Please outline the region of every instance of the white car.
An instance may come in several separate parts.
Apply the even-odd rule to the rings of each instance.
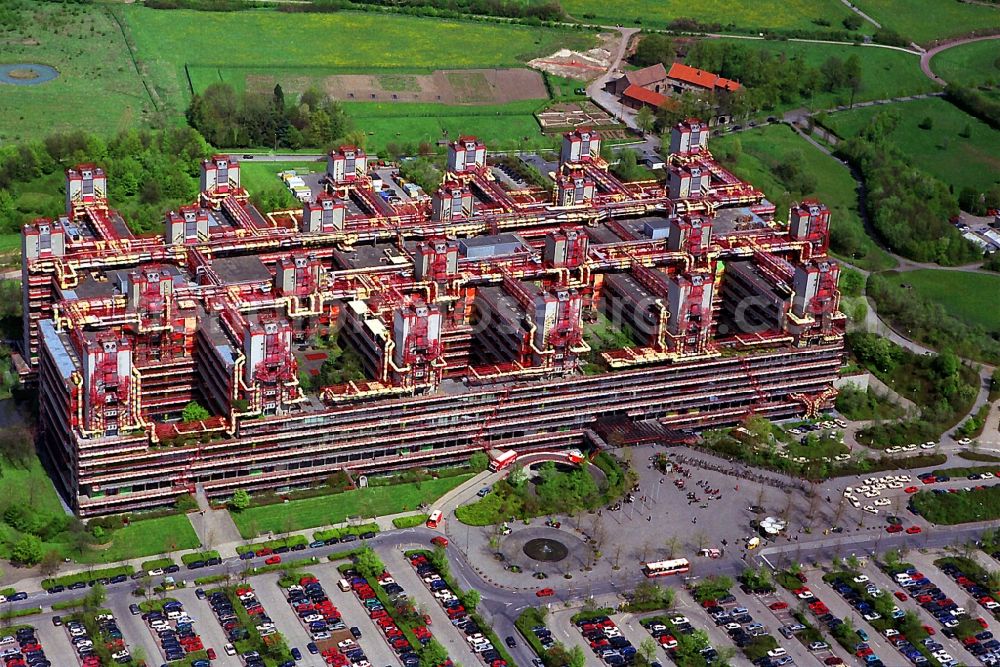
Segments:
[[[887,498],[881,498],[874,501],[873,505],[877,507],[882,506],[887,506],[891,504],[891,500]]]
[[[988,479],[992,479],[995,477],[993,473],[989,472],[984,472],[983,474],[982,472],[980,478],[984,480]]]
[[[224,651],[227,655],[232,656],[236,655],[237,651],[233,644],[229,643],[224,645]]]
[[[784,657],[787,653],[786,649],[780,647],[776,648],[768,651],[767,655],[773,658]]]
[[[934,449],[937,445],[936,443],[930,442],[926,442],[922,444],[921,443],[920,448],[925,450]],[[968,439],[963,439],[966,440]]]
[[[343,650],[354,646],[355,644],[354,640],[350,639],[346,639],[338,642],[338,648]]]
[[[152,569],[147,572],[148,576],[153,577],[158,576],[162,576],[164,573],[163,569],[159,568],[154,568],[156,569]]]
[[[913,444],[903,447],[902,451],[907,452],[915,451],[917,449],[917,445]]]
[[[674,625],[689,625],[690,623],[689,619],[685,616],[672,617],[671,622]]]
[[[870,513],[874,515],[876,515],[879,513],[879,509],[875,507],[872,505],[867,505],[862,509],[865,511]]]
[[[888,628],[882,631],[883,637],[890,638],[898,635],[899,633],[898,631],[892,628]]]
[[[862,574],[853,578],[854,583],[866,583],[870,581],[869,577],[866,575]]]

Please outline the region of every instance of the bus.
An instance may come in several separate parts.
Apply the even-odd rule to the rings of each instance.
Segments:
[[[434,510],[428,518],[426,522],[426,526],[433,529],[438,527],[439,523],[443,520],[443,513],[439,510]]]
[[[690,564],[688,559],[677,559],[655,562],[646,563],[642,564],[642,571],[647,578],[687,573],[690,569]]]

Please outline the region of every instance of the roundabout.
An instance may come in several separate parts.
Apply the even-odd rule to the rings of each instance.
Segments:
[[[579,570],[592,560],[593,550],[584,540],[572,533],[551,527],[539,526],[517,530],[505,537],[500,550],[507,563],[519,566],[524,572],[543,572],[550,574]]]
[[[52,81],[59,76],[59,71],[48,65],[25,63],[0,65],[0,83],[25,86],[38,85]]]

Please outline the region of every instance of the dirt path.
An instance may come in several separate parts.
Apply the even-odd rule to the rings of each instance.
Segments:
[[[920,63],[921,69],[926,76],[939,85],[945,86],[949,83],[933,72],[930,63],[934,56],[943,51],[953,47],[970,43],[994,39],[1000,39],[1000,35],[983,36],[962,38],[940,44],[928,50],[921,54]]]

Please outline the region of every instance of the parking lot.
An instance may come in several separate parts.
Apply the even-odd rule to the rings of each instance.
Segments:
[[[384,563],[394,579],[401,585],[409,597],[417,606],[423,608],[432,620],[431,631],[447,650],[453,661],[465,665],[481,664],[478,657],[470,647],[461,631],[452,625],[448,617],[417,575],[409,562],[400,551],[392,550],[382,555]]]
[[[332,562],[311,568],[332,602],[342,613],[345,624],[359,628],[363,634],[358,643],[369,657],[371,663],[380,667],[392,666],[397,667],[403,664],[389,647],[354,593],[341,591],[337,584],[341,576]]]

